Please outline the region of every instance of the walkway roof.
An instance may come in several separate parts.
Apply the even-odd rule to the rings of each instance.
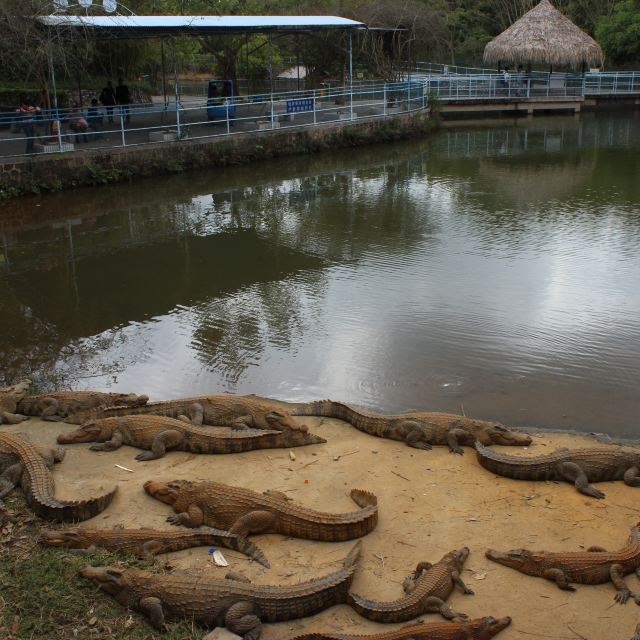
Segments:
[[[367,24],[340,17],[332,16],[166,16],[91,16],[69,15],[52,15],[38,18],[45,25],[51,27],[66,27],[94,31],[99,35],[111,37],[153,37],[167,35],[217,35],[248,32],[261,33],[276,31],[293,32],[338,29],[365,29]]]

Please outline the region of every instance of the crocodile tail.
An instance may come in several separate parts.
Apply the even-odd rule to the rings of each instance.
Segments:
[[[89,519],[101,513],[112,501],[118,487],[114,487],[111,491],[101,496],[86,500],[72,501],[66,501],[58,500],[52,497],[44,497],[32,495],[31,505],[36,512],[42,517],[56,521],[69,522],[75,522]]]
[[[371,507],[369,506],[377,507],[378,503],[377,496],[370,492],[358,489],[354,489],[350,492],[350,496],[355,503],[362,508]]]
[[[237,536],[237,550],[242,553],[250,557],[263,566],[270,569],[270,564],[266,557],[260,548],[252,543],[245,536]]]
[[[347,556],[344,561],[343,566],[345,570],[350,570],[355,573],[356,566],[361,557],[363,544],[362,541],[358,541],[352,548]]]
[[[292,415],[297,416],[317,416],[342,419],[350,423],[353,411],[350,407],[342,403],[329,400],[320,400],[301,404],[295,407],[292,411]]]

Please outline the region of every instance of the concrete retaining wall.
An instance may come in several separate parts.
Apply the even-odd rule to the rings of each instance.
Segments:
[[[240,134],[229,137],[177,142],[115,149],[55,154],[0,165],[0,200],[27,194],[68,189],[80,186],[93,186],[157,175],[174,174],[196,169],[239,164],[283,156],[310,153],[323,150],[396,140],[425,133],[434,128],[434,121],[426,111],[390,118],[373,119],[360,122],[339,123],[301,129],[284,129],[272,132]]]

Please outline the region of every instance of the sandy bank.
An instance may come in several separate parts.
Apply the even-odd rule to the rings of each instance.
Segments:
[[[376,492],[380,505],[379,527],[364,539],[364,556],[353,586],[355,592],[380,600],[400,597],[402,581],[420,560],[436,561],[449,550],[466,545],[472,550],[462,577],[477,595],[465,596],[457,591],[449,602],[454,609],[473,615],[513,616],[514,624],[499,637],[503,640],[550,638],[557,640],[629,640],[638,620],[640,609],[631,601],[623,607],[613,602],[614,586],[578,587],[577,593],[566,593],[542,579],[530,578],[484,559],[486,547],[578,550],[595,544],[612,550],[624,544],[630,526],[640,519],[639,492],[619,482],[598,485],[607,495],[603,502],[585,497],[568,484],[518,482],[496,477],[479,466],[471,449],[462,457],[452,455],[443,447],[424,453],[392,441],[370,437],[336,420],[305,418],[312,431],[328,439],[327,444],[294,449],[296,459],[291,461],[288,450],[259,451],[229,456],[204,456],[175,452],[158,461],[139,463],[133,459],[138,451],[125,446],[115,453],[92,453],[86,445],[68,446],[66,460],[54,469],[58,498],[83,498],[118,483],[120,491],[107,511],[87,524],[106,528],[114,525],[163,527],[171,509],[145,495],[141,485],[148,479],[210,479],[260,490],[275,489],[286,492],[291,498],[318,509],[338,512],[356,509],[347,492],[355,486]],[[252,537],[269,558],[273,569],[267,570],[232,551],[224,551],[233,568],[242,571],[260,583],[293,583],[332,571],[353,543],[322,543],[264,535]],[[263,640],[282,640],[303,631],[325,630],[366,633],[390,628],[363,620],[347,606],[339,606],[311,618],[265,627]],[[33,420],[7,430],[29,432],[34,442],[53,444],[58,433],[71,431],[76,427]],[[170,555],[172,564],[199,568],[221,577],[227,571],[211,564],[206,548],[198,548]],[[523,455],[549,451],[556,447],[596,444],[591,438],[543,433]],[[627,577],[632,589],[640,588],[637,577]],[[115,467],[116,463],[134,470],[132,474]]]

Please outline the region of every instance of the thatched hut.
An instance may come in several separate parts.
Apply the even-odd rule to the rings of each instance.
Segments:
[[[549,0],[542,0],[538,5],[523,16],[500,35],[486,45],[483,58],[486,63],[515,67],[519,65],[527,66],[542,65],[546,67],[571,67],[578,70],[602,65],[603,53],[597,42],[553,6]]]

